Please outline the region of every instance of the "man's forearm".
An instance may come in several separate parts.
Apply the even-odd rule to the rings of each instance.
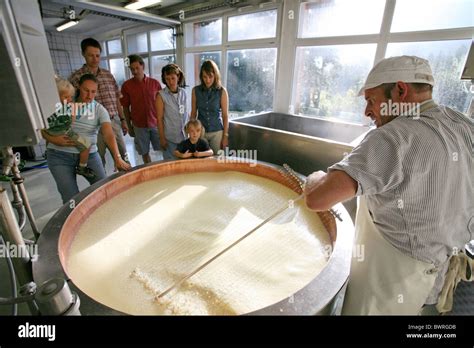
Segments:
[[[117,105],[118,113],[120,120],[123,120],[124,118],[124,112],[121,104],[119,100],[117,98]]]
[[[107,133],[102,135],[104,135],[104,140],[107,146],[111,152],[114,161],[117,161],[117,159],[121,158],[116,141],[115,137],[113,133],[114,132],[107,132]]]
[[[157,122],[158,132],[161,139],[165,139],[164,125],[164,121],[162,117],[158,117],[157,120]]]
[[[321,211],[327,210],[337,203],[345,201],[355,196],[357,189],[357,181],[356,181],[343,171],[336,170],[327,174],[321,171],[311,174],[308,178],[305,190],[307,207],[312,210]]]

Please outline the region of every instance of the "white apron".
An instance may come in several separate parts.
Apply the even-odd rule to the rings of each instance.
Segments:
[[[350,276],[342,311],[342,315],[415,315],[419,313],[434,285],[438,270],[434,265],[414,259],[402,253],[383,238],[374,224],[367,207],[365,197],[361,196],[359,200],[359,206],[356,219],[356,244],[366,252],[360,260],[352,258]]]

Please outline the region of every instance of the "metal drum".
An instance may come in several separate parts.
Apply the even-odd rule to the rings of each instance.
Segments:
[[[86,315],[118,315],[125,314],[96,301],[80,290],[68,276],[66,268],[70,246],[81,225],[94,210],[115,196],[138,184],[163,177],[187,173],[217,172],[234,171],[260,176],[277,182],[299,193],[301,190],[293,178],[283,175],[281,167],[259,161],[253,166],[230,159],[224,161],[214,158],[199,159],[174,161],[163,161],[137,167],[127,173],[118,173],[93,185],[80,193],[69,203],[60,208],[45,227],[38,242],[39,257],[33,264],[33,275],[36,283],[40,284],[52,278],[62,278],[67,280],[71,289],[79,295],[81,303],[80,312]],[[287,298],[248,314],[258,315],[329,314],[333,312],[335,299],[347,280],[349,274],[354,234],[354,225],[349,215],[341,203],[334,207],[340,214],[342,221],[336,220],[330,212],[322,212],[318,214],[332,243],[332,253],[326,265],[317,276],[305,286]]]

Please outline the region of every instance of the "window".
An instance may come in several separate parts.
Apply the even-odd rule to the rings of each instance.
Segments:
[[[121,54],[122,52],[121,40],[120,39],[117,39],[113,40],[107,41],[108,55]]]
[[[125,67],[121,41],[120,39],[114,39],[103,42],[103,49],[101,58],[100,67],[104,68],[110,71],[114,77],[119,87],[125,82],[126,78],[125,71]]]
[[[422,0],[399,0],[395,1],[369,0],[320,0],[300,4],[300,13],[294,67],[292,95],[289,110],[294,113],[317,117],[334,118],[341,120],[360,123],[367,123],[367,119],[363,114],[365,102],[357,93],[374,63],[385,57],[401,55],[415,55],[428,59],[433,70],[435,81],[433,97],[437,102],[466,113],[472,98],[471,83],[459,79],[471,42],[474,23],[473,11],[474,4],[473,0],[455,0],[451,1],[435,0],[429,2]],[[384,17],[389,20],[382,23]]]
[[[273,109],[273,100],[275,85],[276,60],[277,48],[263,48],[261,49],[250,49],[229,51],[227,55],[227,88],[229,92],[229,110],[233,112],[243,113],[244,112],[254,112],[269,111]]]
[[[149,60],[147,56],[142,56],[142,58],[144,62],[144,73],[148,76],[150,75],[149,64]]]
[[[175,45],[175,41],[174,36],[173,29],[169,29],[165,30],[155,30],[150,32],[151,51],[158,51],[174,49]]]
[[[327,46],[309,47],[297,47],[295,76],[293,82],[293,111],[298,114],[341,119],[349,122],[368,123],[364,119],[363,112],[365,103],[363,98],[357,98],[358,92],[362,86],[368,73],[372,67],[376,44],[365,44],[363,45]]]
[[[393,20],[391,32],[401,32],[427,30],[456,28],[465,27],[470,27],[474,26],[474,2],[471,0],[452,0],[448,1],[442,0],[432,0],[428,2],[421,0],[397,0]],[[427,14],[422,16],[419,14]]]
[[[162,67],[169,63],[175,62],[175,42],[174,29],[170,28],[171,29],[158,29],[142,32],[137,32],[137,29],[131,29],[131,32],[126,33],[127,55],[134,54],[138,54],[143,58],[145,65],[144,70],[146,75],[154,78],[161,82],[161,71]],[[127,68],[125,78],[131,78],[132,76],[128,68]]]
[[[205,21],[186,23],[184,32],[186,45],[185,52],[185,71],[187,79],[187,84],[191,87],[200,84],[199,74],[202,63],[207,59],[211,59],[218,65],[221,75],[221,81],[228,91],[230,118],[245,114],[273,110],[277,67],[278,45],[280,40],[277,28],[280,5],[270,5],[274,8],[245,13],[224,15],[220,18]]]
[[[106,57],[107,55],[107,45],[106,41],[104,41],[100,43],[102,49],[101,50],[101,57]]]
[[[314,37],[321,37],[350,35],[373,34],[379,32],[382,20],[385,2],[381,0],[338,0],[336,1],[322,1],[311,3],[303,3],[300,8],[299,37],[303,38]]]
[[[100,68],[104,69],[109,70],[108,65],[108,63],[106,59],[101,59],[101,60],[99,64]]]
[[[228,28],[229,34],[228,41],[244,40],[268,38],[273,38],[276,36],[277,18],[277,10],[269,10],[271,11],[258,12],[244,15],[229,17]]]
[[[408,42],[406,43],[389,43],[387,50],[386,57],[402,55],[415,55],[427,59],[430,63],[433,72],[435,83],[433,91],[433,97],[436,102],[440,104],[447,105],[461,112],[467,112],[472,95],[470,92],[470,82],[460,80],[461,73],[471,44],[471,40],[457,40],[455,41]]]
[[[119,87],[124,83],[126,79],[125,74],[124,61],[121,57],[117,59],[110,59],[109,61],[110,67],[110,71],[116,80]]]
[[[208,52],[192,53],[186,54],[186,69],[185,73],[187,78],[187,84],[192,87],[200,84],[199,74],[202,63],[206,60],[213,60],[218,66],[222,75],[221,62],[221,52],[217,51],[218,52]]]
[[[222,40],[222,19],[215,19],[212,20],[186,24],[186,31],[189,35],[186,35],[186,47],[198,46],[202,46],[217,45],[221,44]]]
[[[151,76],[159,81],[163,89],[165,86],[161,79],[161,71],[163,67],[170,63],[174,63],[175,61],[175,56],[173,55],[165,55],[161,56],[152,56],[151,61],[151,68],[152,66]]]
[[[434,0],[429,2],[421,0],[312,0],[308,1],[267,2],[259,8],[255,6],[233,11],[218,18],[202,19],[184,24],[184,51],[185,69],[188,85],[193,86],[199,84],[199,69],[204,59],[213,59],[220,67],[223,82],[229,93],[229,108],[233,115],[270,110],[285,112],[365,124],[369,121],[363,114],[365,106],[364,98],[357,95],[374,63],[385,57],[406,54],[413,54],[429,59],[435,76],[434,98],[440,103],[466,113],[473,95],[469,90],[473,88],[471,82],[459,80],[460,74],[465,62],[474,27],[474,0]],[[280,33],[295,33],[293,38],[280,37]],[[282,18],[283,11],[288,16],[296,12],[299,16]],[[277,71],[281,74],[276,78]]]
[[[138,33],[140,34],[127,35],[128,54],[136,54],[146,52],[148,52],[148,48],[147,33]]]
[[[159,81],[163,88],[165,87],[161,80],[161,71],[164,66],[170,63],[175,63],[176,59],[174,50],[175,48],[175,38],[173,29],[162,29],[150,31],[151,57],[151,76]]]

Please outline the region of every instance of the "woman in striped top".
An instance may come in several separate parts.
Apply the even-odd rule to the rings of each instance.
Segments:
[[[188,120],[187,103],[187,96],[184,88],[185,82],[184,73],[178,65],[174,64],[169,64],[162,68],[162,80],[166,87],[159,91],[156,100],[156,108],[160,141],[160,145],[163,150],[163,155],[164,159],[176,159],[174,153],[179,143],[186,139],[184,131],[185,126]]]

